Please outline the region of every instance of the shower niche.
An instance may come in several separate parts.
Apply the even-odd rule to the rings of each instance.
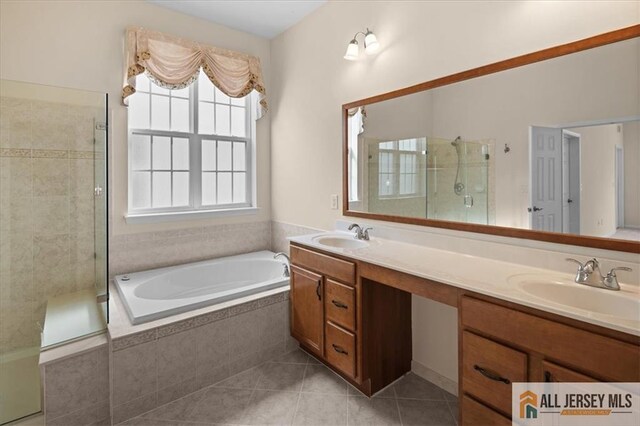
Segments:
[[[107,144],[107,94],[4,80],[0,80],[0,411],[0,425],[42,410],[39,365],[40,353],[65,343],[105,332],[108,317],[107,306]]]

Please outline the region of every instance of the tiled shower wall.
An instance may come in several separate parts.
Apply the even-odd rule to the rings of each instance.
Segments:
[[[36,323],[43,322],[47,298],[92,287],[94,283],[94,221],[93,154],[94,121],[101,111],[87,107],[4,97],[0,97],[0,349],[3,353],[26,347],[39,346],[39,332]]]

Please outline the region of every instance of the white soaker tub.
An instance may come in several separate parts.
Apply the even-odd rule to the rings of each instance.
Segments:
[[[273,260],[274,253],[268,250],[252,253],[122,275],[115,277],[116,286],[133,325],[138,324],[242,297],[283,286],[288,286],[289,278],[284,276],[283,260]]]

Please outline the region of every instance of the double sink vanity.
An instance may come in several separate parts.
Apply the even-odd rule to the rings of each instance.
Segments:
[[[620,292],[594,288],[575,283],[569,267],[566,274],[500,261],[455,253],[397,241],[375,238],[368,240],[355,238],[353,233],[333,232],[291,238],[291,333],[302,346],[367,395],[371,396],[411,370],[412,350],[411,314],[411,294],[458,308],[458,355],[460,418],[463,425],[492,424],[511,424],[511,383],[516,382],[572,382],[595,381],[640,382],[640,292],[636,286],[621,284]]]

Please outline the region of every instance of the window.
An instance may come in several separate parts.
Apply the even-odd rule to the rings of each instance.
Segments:
[[[359,200],[359,180],[358,176],[360,172],[360,167],[358,163],[359,136],[364,130],[364,107],[358,107],[354,113],[348,117],[348,161],[349,181],[348,194],[350,202]]]
[[[252,206],[251,188],[252,166],[251,155],[252,151],[250,106],[251,95],[238,99],[230,98],[214,86],[202,71],[195,83],[185,89],[169,90],[156,86],[144,73],[137,77],[137,92],[131,96],[129,110],[129,213],[134,215],[152,213],[234,209]]]
[[[416,138],[396,141],[388,141],[378,143],[378,195],[382,198],[400,196],[407,197],[417,195],[423,191],[420,175],[420,170],[425,167],[420,165],[425,154],[426,142],[424,138]]]

